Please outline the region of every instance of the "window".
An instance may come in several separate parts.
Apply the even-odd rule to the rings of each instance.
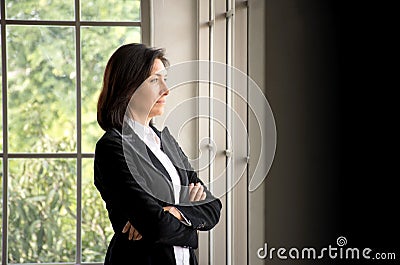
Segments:
[[[132,42],[147,42],[148,24],[143,18],[148,19],[146,1],[134,0],[52,0],[48,1],[28,0],[1,0],[1,77],[2,83],[0,122],[0,184],[2,228],[0,227],[1,264],[45,263],[54,264],[60,263],[79,264],[86,262],[93,264],[102,264],[112,231],[103,202],[93,184],[93,156],[95,143],[102,133],[96,121],[96,103],[102,83],[102,77],[106,62],[114,50],[122,44]]]

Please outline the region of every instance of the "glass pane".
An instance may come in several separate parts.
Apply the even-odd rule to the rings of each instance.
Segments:
[[[2,85],[0,91],[0,152],[3,152],[3,130],[2,132],[3,126],[2,128],[3,123],[3,119],[2,114],[3,116],[2,105],[3,100],[2,97],[2,92],[3,86],[2,81],[0,81],[0,82]],[[0,80],[3,80],[2,79],[2,63],[0,63]],[[2,44],[0,40],[0,42],[0,49],[1,51],[1,46]],[[0,31],[0,37],[1,35],[1,29]],[[0,260],[1,262],[1,258],[0,256]]]
[[[107,62],[111,55],[120,45],[133,42],[140,42],[140,27],[84,27],[81,29],[82,69],[82,148],[83,152],[94,152],[95,144],[103,132],[97,122],[97,101],[101,89],[104,70]]]
[[[93,159],[83,159],[82,178],[82,262],[103,262],[106,254],[108,243],[110,242],[113,232],[104,203],[99,193],[93,183]]]
[[[14,263],[75,262],[76,242],[76,159],[15,159],[9,161],[9,199],[8,204],[9,210],[8,233],[8,263]]]
[[[3,209],[2,211],[3,203],[3,172],[2,159],[0,159],[0,220],[2,220],[3,216]],[[3,237],[2,230],[2,224],[0,227],[0,265],[2,262],[2,235]]]
[[[86,0],[81,2],[81,20],[86,21],[140,21],[140,0]]]
[[[76,93],[75,52],[74,27],[9,26],[7,34],[8,78],[8,100],[9,152],[67,152],[75,150],[76,142]]]
[[[10,19],[31,20],[74,20],[74,0],[52,0],[42,1],[35,0],[37,1],[6,0],[6,18]]]

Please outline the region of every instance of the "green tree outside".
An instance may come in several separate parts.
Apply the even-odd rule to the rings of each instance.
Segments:
[[[68,153],[77,151],[77,130],[82,129],[82,153],[93,153],[95,143],[102,134],[96,120],[96,103],[102,83],[103,72],[107,61],[116,48],[125,43],[140,42],[140,27],[104,27],[94,26],[81,28],[81,58],[76,58],[75,27],[67,26],[44,26],[6,25],[8,120],[8,152],[13,153]],[[77,174],[77,160],[73,158],[16,158],[8,160],[8,194],[8,263],[29,263],[74,262],[76,258]],[[82,161],[82,221],[81,225],[82,245],[82,262],[102,262],[112,235],[112,230],[104,204],[93,184],[93,159],[85,157]],[[72,20],[74,16],[74,0],[7,0],[6,5],[7,19],[44,20]],[[140,19],[140,0],[100,0],[98,1],[81,1],[81,19],[91,21],[136,21]],[[81,114],[82,127],[78,129],[76,121],[77,109],[76,94],[77,80],[76,63],[80,59],[81,69]]]

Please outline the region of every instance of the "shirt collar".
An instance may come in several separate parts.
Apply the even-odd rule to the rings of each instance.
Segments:
[[[148,139],[151,139],[152,142],[158,145],[155,141],[155,137],[159,138],[157,135],[150,126],[141,124],[141,123],[130,118],[128,118],[125,120],[129,123],[128,124],[139,137],[143,142],[148,143]],[[146,137],[146,136],[150,136],[151,137]]]

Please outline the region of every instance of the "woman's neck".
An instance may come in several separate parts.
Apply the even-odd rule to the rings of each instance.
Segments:
[[[137,122],[138,122],[143,125],[145,126],[149,126],[149,125],[151,118],[149,117],[140,117],[140,115],[136,115],[135,113],[131,113],[131,119],[132,119]]]

